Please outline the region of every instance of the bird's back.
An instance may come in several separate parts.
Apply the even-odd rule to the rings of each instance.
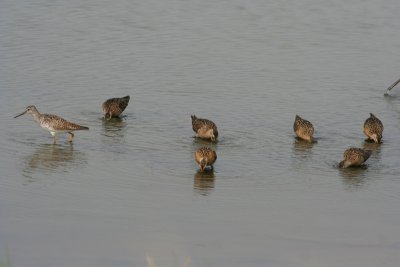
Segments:
[[[301,118],[300,116],[296,115],[295,121],[293,127],[294,131],[298,137],[311,141],[312,141],[313,138],[314,128],[312,124],[312,123],[307,120]]]
[[[41,114],[40,117],[40,122],[39,122],[41,127],[49,130],[60,131],[65,131],[72,130],[70,131],[79,130],[89,130],[89,128],[84,126],[79,125],[66,120],[56,115],[48,114]]]
[[[126,97],[118,98],[112,98],[107,100],[102,104],[102,108],[105,113],[109,113],[111,112],[114,116],[118,116],[125,110],[129,103],[130,97],[131,96],[124,96]]]
[[[192,120],[192,125],[193,131],[197,133],[201,128],[213,129],[214,135],[216,139],[218,137],[218,133],[216,124],[210,120],[206,119],[198,118],[194,115],[191,116]]]
[[[201,163],[200,162],[202,158],[206,158],[208,163],[211,165],[216,161],[217,157],[216,152],[212,149],[208,147],[202,147],[195,151],[195,159],[197,163]]]
[[[383,124],[379,118],[375,117],[371,112],[371,116],[367,119],[366,120],[364,124],[364,130],[367,130],[373,133],[379,134],[381,135],[383,131]]]
[[[358,165],[363,163],[370,157],[371,153],[371,151],[370,150],[366,150],[359,148],[350,148],[346,150],[345,151],[343,155],[345,161],[346,160]]]

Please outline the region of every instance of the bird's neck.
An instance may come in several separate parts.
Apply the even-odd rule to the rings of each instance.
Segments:
[[[40,124],[40,116],[41,114],[37,111],[36,111],[31,114],[33,118],[36,122]]]

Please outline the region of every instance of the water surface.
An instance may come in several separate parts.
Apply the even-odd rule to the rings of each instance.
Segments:
[[[386,87],[399,78],[400,62],[396,57],[400,50],[398,31],[400,2],[392,1],[225,1],[12,1],[0,2],[0,262],[10,261],[12,266],[147,266],[146,254],[160,266],[181,266],[189,255],[192,266],[398,266],[400,243],[400,165],[400,88],[393,89],[390,97],[383,97]],[[52,145],[51,135],[40,129],[29,116],[12,119],[32,103],[42,112],[55,114],[91,128],[88,132],[77,132],[72,146],[67,141],[67,136],[60,135],[58,145]],[[220,136],[216,145],[193,139],[190,114],[211,119],[218,125]],[[335,168],[348,146],[366,147],[374,152],[364,168],[344,170]],[[108,98],[129,95],[131,101],[121,120],[104,121],[101,117],[101,103]],[[214,173],[200,175],[192,154],[200,145],[213,146],[218,155]],[[361,127],[371,111],[385,124],[383,143],[379,145],[365,143]],[[296,113],[314,123],[317,142],[310,144],[295,140],[292,127]]]

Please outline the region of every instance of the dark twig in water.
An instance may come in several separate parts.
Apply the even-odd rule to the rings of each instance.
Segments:
[[[384,95],[388,95],[389,91],[395,87],[399,82],[400,84],[400,79],[398,79],[398,80],[388,87]]]

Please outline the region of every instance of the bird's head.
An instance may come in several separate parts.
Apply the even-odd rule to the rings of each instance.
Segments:
[[[35,106],[33,105],[29,105],[31,106],[26,107],[25,111],[18,115],[13,118],[15,118],[19,117],[27,113],[28,114],[33,114],[38,112]]]
[[[206,158],[202,158],[200,161],[199,165],[201,173],[202,171],[203,173],[207,165],[207,160]]]

